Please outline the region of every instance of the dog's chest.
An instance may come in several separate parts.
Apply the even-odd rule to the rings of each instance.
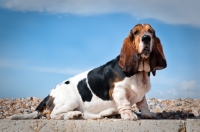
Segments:
[[[125,90],[127,96],[129,101],[132,103],[130,104],[134,104],[141,101],[144,96],[150,89],[150,79],[147,72],[141,71],[143,72],[138,72],[138,74],[133,75],[135,76],[125,78],[123,81],[119,82],[118,82],[115,84],[117,88],[120,87]]]

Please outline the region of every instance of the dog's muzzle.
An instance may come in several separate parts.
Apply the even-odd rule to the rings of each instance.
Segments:
[[[149,57],[151,51],[150,50],[151,37],[148,35],[143,35],[141,39],[144,45],[144,47],[141,54],[143,56],[141,57],[145,59]]]

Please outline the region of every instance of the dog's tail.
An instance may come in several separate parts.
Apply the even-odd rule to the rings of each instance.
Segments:
[[[39,112],[37,111],[32,112],[34,113],[26,114],[15,114],[9,117],[10,120],[23,120],[30,119],[34,119],[38,118]]]
[[[45,113],[44,112],[44,111],[47,107],[48,105],[53,103],[53,101],[51,97],[49,96],[48,96],[41,102],[39,103],[41,104],[39,104],[34,112],[29,114],[15,114],[9,117],[10,120],[19,120],[34,119],[38,119],[42,117],[42,116],[46,116],[48,119],[49,117],[49,116],[47,117],[47,114],[50,114],[49,111]]]

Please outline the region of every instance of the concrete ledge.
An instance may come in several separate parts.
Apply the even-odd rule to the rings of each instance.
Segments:
[[[187,132],[200,132],[200,119],[188,119],[186,122],[186,124]]]
[[[61,120],[16,120],[18,121],[12,120],[0,120],[0,128],[1,132],[59,132],[75,132],[73,131],[80,132],[129,132],[133,131],[142,132],[184,132],[199,132],[200,130],[200,120],[198,119],[182,120],[145,120],[131,121],[127,121],[119,119],[103,119],[101,120],[65,120],[67,121]]]

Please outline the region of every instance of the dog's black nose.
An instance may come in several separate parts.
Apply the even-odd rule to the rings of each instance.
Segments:
[[[150,42],[151,38],[149,35],[143,35],[142,37],[142,41],[145,42],[143,43]]]

